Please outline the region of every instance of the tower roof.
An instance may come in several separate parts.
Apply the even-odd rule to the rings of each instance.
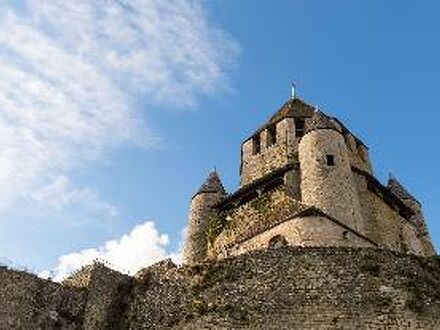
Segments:
[[[361,144],[368,149],[367,145],[347,128],[341,121],[334,117],[328,115],[321,111],[318,111],[317,107],[311,105],[299,98],[293,98],[284,103],[275,114],[270,117],[268,121],[253,133],[251,137],[262,132],[262,131],[286,118],[309,118],[306,122],[307,124],[305,128],[306,132],[316,129],[325,129],[327,128],[336,130],[344,134],[351,134],[357,142]],[[250,137],[244,140],[247,141]]]
[[[255,133],[262,131],[268,127],[286,118],[305,117],[310,117],[314,115],[315,109],[314,107],[306,103],[302,100],[298,98],[293,98],[284,103],[282,107],[261,127]]]
[[[196,195],[202,193],[222,193],[226,194],[226,191],[216,170],[213,170],[209,175],[205,182],[203,183],[197,192]]]

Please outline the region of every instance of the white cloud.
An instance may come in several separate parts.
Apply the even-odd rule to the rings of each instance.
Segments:
[[[73,272],[85,265],[90,264],[97,260],[102,262],[114,269],[125,273],[133,275],[139,270],[156,262],[166,257],[178,258],[178,254],[168,254],[166,248],[169,242],[168,236],[159,232],[152,221],[148,221],[133,228],[130,233],[124,235],[118,239],[108,241],[102,246],[98,248],[85,249],[79,252],[68,254],[60,257],[53,276],[54,280],[59,281],[65,278]],[[50,273],[46,271],[40,273],[40,277],[48,277]]]
[[[57,176],[52,182],[45,186],[40,187],[38,190],[32,192],[31,196],[33,200],[43,207],[47,208],[47,211],[52,212],[60,213],[70,208],[77,209],[79,205],[86,209],[88,212],[106,215],[111,218],[118,216],[118,211],[116,207],[110,203],[103,200],[101,198],[96,191],[87,187],[81,189],[75,188],[69,178],[65,176]]]
[[[90,207],[95,210],[101,208],[106,214],[114,208],[89,188],[77,188],[68,177],[69,173],[79,167],[89,165],[113,149],[127,143],[149,145],[158,141],[145,122],[142,110],[133,106],[139,100],[176,106],[192,105],[199,94],[206,94],[224,88],[227,68],[237,49],[236,45],[221,31],[211,26],[199,0],[81,0],[75,1],[27,0],[21,11],[14,7],[14,1],[0,1],[0,210],[8,207],[19,198],[47,203],[48,207],[59,209],[74,202],[92,200]],[[52,198],[54,192],[61,195]]]

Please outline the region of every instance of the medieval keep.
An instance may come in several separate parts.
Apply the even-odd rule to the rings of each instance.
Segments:
[[[367,146],[335,118],[330,117],[295,97],[287,102],[261,127],[251,136],[243,142],[241,147],[240,186],[238,190],[230,194],[226,192],[217,173],[213,171],[191,200],[187,238],[184,249],[184,262],[188,264],[200,263],[207,258],[218,259],[241,254],[253,250],[287,245],[298,246],[337,246],[386,248],[399,252],[427,256],[435,254],[420,204],[396,179],[391,178],[385,187],[374,177]]]

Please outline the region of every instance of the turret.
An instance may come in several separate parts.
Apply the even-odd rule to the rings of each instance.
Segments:
[[[314,116],[308,121],[304,135],[299,143],[299,157],[301,173],[301,189],[302,201],[306,204],[317,207],[330,216],[359,232],[364,234],[364,224],[361,213],[361,208],[352,171],[348,149],[339,125],[331,118],[320,112],[316,112]]]
[[[186,264],[195,264],[201,262],[206,258],[207,250],[207,233],[210,219],[215,215],[214,205],[218,203],[226,197],[226,192],[216,171],[214,170],[209,175],[207,179],[196,193],[191,200],[187,233],[187,236],[183,253],[183,262]]]

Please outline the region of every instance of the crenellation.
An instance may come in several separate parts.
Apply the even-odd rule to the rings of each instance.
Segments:
[[[242,158],[241,185],[243,186],[250,183],[255,180],[261,178],[275,169],[287,165],[290,161],[290,157],[296,148],[296,141],[294,135],[294,123],[292,118],[287,118],[273,124],[264,130],[258,132],[252,137],[244,142],[242,146]],[[260,137],[257,140],[260,144],[258,148],[255,147],[256,140],[256,136]],[[269,138],[270,133],[275,133],[275,138]]]

